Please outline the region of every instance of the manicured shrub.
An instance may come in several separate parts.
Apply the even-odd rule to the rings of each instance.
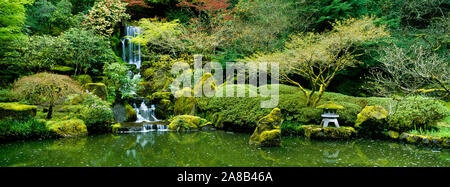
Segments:
[[[48,73],[39,73],[34,75],[24,77],[15,82],[13,92],[19,100],[32,104],[44,105],[49,106],[49,110],[47,118],[51,118],[53,106],[62,102],[70,94],[82,93],[78,84],[69,77],[68,76]]]
[[[40,139],[49,138],[53,136],[51,132],[46,129],[45,123],[37,119],[30,117],[26,118],[15,119],[9,118],[0,122],[0,142],[17,140]]]
[[[320,105],[332,100],[337,104],[344,106],[344,109],[336,111],[340,116],[338,119],[341,126],[354,126],[357,115],[366,105],[378,105],[382,106],[392,114],[389,118],[388,123],[389,129],[400,131],[405,131],[409,129],[420,128],[432,125],[438,120],[442,119],[449,115],[449,110],[440,102],[424,98],[408,99],[399,103],[397,111],[394,111],[396,102],[393,99],[372,97],[368,98],[354,97],[336,93],[326,92],[323,96],[323,100],[318,103]],[[209,98],[205,97],[199,98],[197,104],[198,114],[215,123],[219,122],[218,127],[223,128],[229,128],[239,130],[252,130],[256,125],[258,120],[271,110],[260,107],[261,101],[268,100],[268,98],[259,97],[213,97]],[[305,124],[320,124],[322,111],[324,110],[305,106],[305,97],[297,92],[298,87],[284,85],[280,85],[279,101],[278,108],[280,108],[284,119],[290,123]],[[248,89],[250,85],[237,85],[242,89]]]

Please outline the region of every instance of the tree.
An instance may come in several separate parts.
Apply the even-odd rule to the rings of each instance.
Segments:
[[[343,70],[360,62],[354,58],[359,54],[355,54],[358,44],[370,41],[375,41],[380,38],[389,36],[385,30],[384,26],[377,27],[373,24],[374,19],[369,17],[364,17],[360,19],[353,18],[337,22],[333,24],[333,30],[329,32],[320,34],[316,33],[299,34],[292,36],[291,41],[287,43],[283,51],[270,54],[257,54],[243,60],[250,62],[260,62],[275,63],[279,62],[280,70],[281,80],[298,86],[306,98],[306,105],[315,107],[321,98],[325,90],[330,84],[335,75],[342,70]],[[309,82],[311,90],[309,91],[292,77],[296,75],[306,78]],[[318,92],[317,96],[314,94]]]
[[[22,30],[25,20],[26,10],[24,6],[32,3],[32,0],[0,0],[0,58],[3,58],[4,53],[8,51],[11,44],[14,40],[20,39],[23,37]]]
[[[437,91],[443,93],[443,97],[449,97],[450,93],[450,64],[447,59],[431,51],[420,45],[413,45],[405,49],[394,45],[381,49],[381,55],[380,60],[381,64],[380,68],[374,69],[372,73],[374,80],[372,87],[376,90],[378,95],[387,96],[399,94],[408,95],[414,95],[423,94],[428,92]]]
[[[31,6],[27,8],[27,15],[26,24],[28,29],[30,29],[33,34],[49,34],[54,36],[58,35],[65,30],[71,27],[73,23],[71,10],[73,6],[69,0],[62,0],[57,3],[52,3],[52,1],[42,0],[38,0]]]
[[[96,2],[89,12],[85,17],[84,22],[82,22],[82,26],[86,29],[90,29],[94,30],[98,34],[104,36],[110,36],[113,32],[116,25],[122,21],[125,21],[130,18],[130,15],[126,13],[126,3],[121,2],[121,0],[101,0]]]
[[[64,101],[64,98],[71,94],[78,94],[82,92],[78,84],[69,77],[68,76],[48,73],[39,73],[33,75],[24,77],[15,82],[13,86],[14,86],[13,91],[19,100],[27,102],[33,104],[38,104],[47,105],[48,107],[47,119],[51,119],[54,105]]]

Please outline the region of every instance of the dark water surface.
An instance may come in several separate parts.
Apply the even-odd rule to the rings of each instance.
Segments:
[[[0,166],[170,166],[283,166],[433,166],[450,167],[450,149],[429,148],[406,144],[375,140],[325,141],[312,141],[299,137],[282,137],[283,147],[260,148],[247,145],[251,134],[225,132],[221,131],[210,131],[208,132],[193,132],[189,133],[163,132],[132,133],[115,135],[109,134],[54,140],[16,142],[0,144]]]

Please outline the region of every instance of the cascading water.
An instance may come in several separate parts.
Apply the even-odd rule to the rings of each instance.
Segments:
[[[141,33],[141,29],[139,27],[131,26],[125,26],[125,32],[126,36],[121,40],[122,46],[122,58],[124,62],[135,65],[138,70],[140,69],[141,65],[141,48],[140,44],[138,44],[131,42],[131,39],[135,37]],[[137,118],[136,123],[145,122],[153,122],[160,121],[155,116],[155,105],[151,105],[150,110],[147,106],[143,100],[142,103],[138,106],[135,104],[134,108],[137,114]],[[134,75],[130,70],[129,75],[131,77],[134,79],[140,79],[140,72]]]

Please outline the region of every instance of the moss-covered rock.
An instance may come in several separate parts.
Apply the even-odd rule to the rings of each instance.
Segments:
[[[0,103],[0,119],[4,119],[10,117],[15,119],[22,118],[30,116],[36,116],[37,108],[37,106],[32,105],[28,105],[12,102],[14,103]]]
[[[268,115],[260,119],[254,132],[250,138],[249,144],[253,145],[268,146],[281,146],[281,132],[280,128],[282,121],[280,108],[274,108]]]
[[[116,123],[116,124],[111,125],[112,133],[117,133],[121,127],[121,124],[120,123]]]
[[[195,112],[196,103],[196,99],[193,94],[193,90],[187,87],[184,88],[175,92],[175,95],[174,95],[176,99],[174,107],[174,114],[177,115],[187,115],[185,114],[193,115]]]
[[[56,121],[47,121],[46,126],[49,131],[53,132],[59,136],[64,137],[69,137],[73,136],[86,135],[87,133],[87,128],[83,120],[77,119],[68,119],[70,120]]]
[[[199,130],[207,126],[212,124],[212,123],[203,118],[197,117],[199,116],[185,115],[178,115],[169,120],[170,122],[169,126],[168,127],[169,130],[184,131],[195,130]]]
[[[405,142],[414,144],[418,144],[428,146],[435,146],[439,147],[450,148],[450,142],[449,138],[443,137],[435,137],[429,136],[417,135],[409,133],[404,132],[400,135],[399,139]]]
[[[372,137],[379,137],[383,136],[383,133],[388,127],[387,121],[388,111],[386,110],[381,106],[375,105],[377,106],[366,106],[357,116],[355,127],[358,131],[358,135],[361,136]]]
[[[133,122],[137,120],[137,114],[136,112],[131,105],[127,104],[125,106],[126,118],[126,122]]]
[[[355,129],[352,127],[345,127],[345,126],[340,128],[326,127],[322,127],[318,125],[303,125],[301,127],[305,137],[312,139],[348,139],[354,137],[356,133]]]
[[[392,139],[397,139],[401,136],[400,135],[397,131],[393,131],[391,130],[387,132],[386,131],[386,136],[387,136]]]
[[[106,100],[107,96],[107,89],[105,84],[103,83],[87,83],[85,86],[87,90],[93,93],[102,99],[102,100]]]
[[[158,108],[159,109],[155,111],[156,116],[160,117],[158,118],[166,119],[171,115],[174,113],[174,104],[172,94],[171,92],[153,92],[151,96],[147,96],[148,100],[149,98],[150,103],[155,104],[156,108]]]
[[[212,74],[210,73],[205,73],[201,78],[194,86],[194,93],[197,97],[197,95],[205,96],[205,95],[207,96],[215,94],[215,80]],[[206,89],[207,87],[206,91],[208,91],[209,92],[205,92],[205,87]]]

